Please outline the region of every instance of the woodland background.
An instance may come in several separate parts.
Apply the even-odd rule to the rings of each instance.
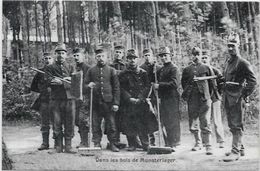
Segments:
[[[241,53],[242,57],[250,61],[257,76],[259,78],[260,31],[260,3],[256,1],[246,2],[193,2],[133,1],[40,1],[36,0],[30,1],[9,1],[3,0],[2,30],[3,92],[3,121],[39,120],[39,114],[30,109],[34,94],[30,92],[29,87],[34,74],[27,66],[32,66],[37,68],[41,66],[41,57],[44,51],[53,51],[57,43],[64,43],[67,45],[69,56],[71,56],[71,50],[76,47],[81,47],[85,49],[86,53],[86,59],[90,64],[94,64],[94,49],[97,44],[102,44],[112,49],[117,42],[125,45],[126,49],[131,48],[136,48],[140,54],[144,48],[152,48],[156,53],[159,46],[170,46],[173,57],[173,62],[177,64],[181,72],[184,67],[188,65],[190,57],[190,51],[193,46],[198,46],[209,51],[212,58],[212,64],[222,70],[227,54],[226,43],[228,35],[234,31],[240,35]],[[252,122],[257,121],[259,112],[259,93],[258,88],[250,98],[250,103],[247,109],[247,121]],[[182,113],[186,113],[186,104],[182,101],[181,109]],[[183,118],[187,118],[187,115],[182,114]]]

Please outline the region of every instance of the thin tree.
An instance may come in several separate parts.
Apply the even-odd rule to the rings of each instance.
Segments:
[[[63,43],[62,28],[61,15],[60,8],[60,4],[58,0],[56,1],[55,2],[56,8],[57,18],[56,16],[57,22],[57,29],[58,41],[59,43]]]

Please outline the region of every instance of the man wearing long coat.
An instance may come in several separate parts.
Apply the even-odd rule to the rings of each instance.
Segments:
[[[157,130],[156,120],[154,115],[149,112],[149,108],[146,102],[146,98],[148,94],[149,88],[149,84],[148,77],[146,71],[142,69],[137,66],[138,55],[134,49],[129,49],[127,53],[128,68],[121,72],[119,76],[121,92],[121,106],[123,111],[122,122],[122,131],[127,137],[129,147],[127,151],[134,151],[137,146],[136,141],[136,137],[139,136],[142,146],[143,150],[147,150],[149,145],[148,134],[153,132]]]
[[[159,97],[161,100],[160,112],[161,116],[162,126],[165,127],[166,132],[164,132],[165,147],[166,146],[171,147],[174,152],[176,147],[176,146],[180,145],[180,119],[179,106],[180,96],[178,90],[179,85],[180,83],[179,76],[179,72],[177,66],[172,63],[171,60],[171,56],[170,49],[167,47],[163,47],[159,48],[159,55],[163,63],[163,67],[157,72],[158,78],[158,83],[154,83],[155,89],[158,89],[159,93]]]

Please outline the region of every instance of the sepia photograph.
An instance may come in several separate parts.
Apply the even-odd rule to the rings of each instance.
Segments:
[[[233,170],[254,171],[260,169],[259,164],[259,87],[260,69],[259,65],[260,47],[260,1],[111,1],[89,0],[1,0],[2,46],[2,77],[1,81],[2,95],[2,170],[188,170],[218,170],[222,171]]]

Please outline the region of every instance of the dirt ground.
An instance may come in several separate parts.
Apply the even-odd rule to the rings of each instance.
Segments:
[[[189,132],[187,122],[182,122],[182,131],[181,144],[174,153],[165,155],[148,155],[144,152],[140,150],[134,152],[130,152],[123,150],[117,153],[112,152],[105,149],[107,141],[106,136],[103,137],[102,146],[103,149],[101,153],[95,156],[83,156],[77,153],[77,154],[54,153],[53,145],[53,141],[51,138],[51,149],[43,151],[37,151],[37,147],[41,144],[40,127],[38,126],[25,125],[21,126],[3,126],[2,132],[11,158],[14,162],[14,169],[19,170],[29,169],[52,170],[224,170],[259,170],[259,134],[258,123],[246,125],[246,130],[244,136],[244,142],[246,149],[246,156],[242,157],[239,161],[226,163],[222,161],[225,152],[230,151],[231,137],[227,127],[225,130],[226,141],[225,146],[226,147],[221,150],[215,142],[215,137],[213,133],[213,142],[214,154],[210,156],[207,156],[204,149],[197,152],[193,152],[190,150],[194,142],[193,136]],[[73,140],[73,147],[75,148],[79,143],[79,136],[77,132],[77,128],[75,128],[75,137]],[[121,136],[122,141],[126,143],[126,139],[124,135]]]

